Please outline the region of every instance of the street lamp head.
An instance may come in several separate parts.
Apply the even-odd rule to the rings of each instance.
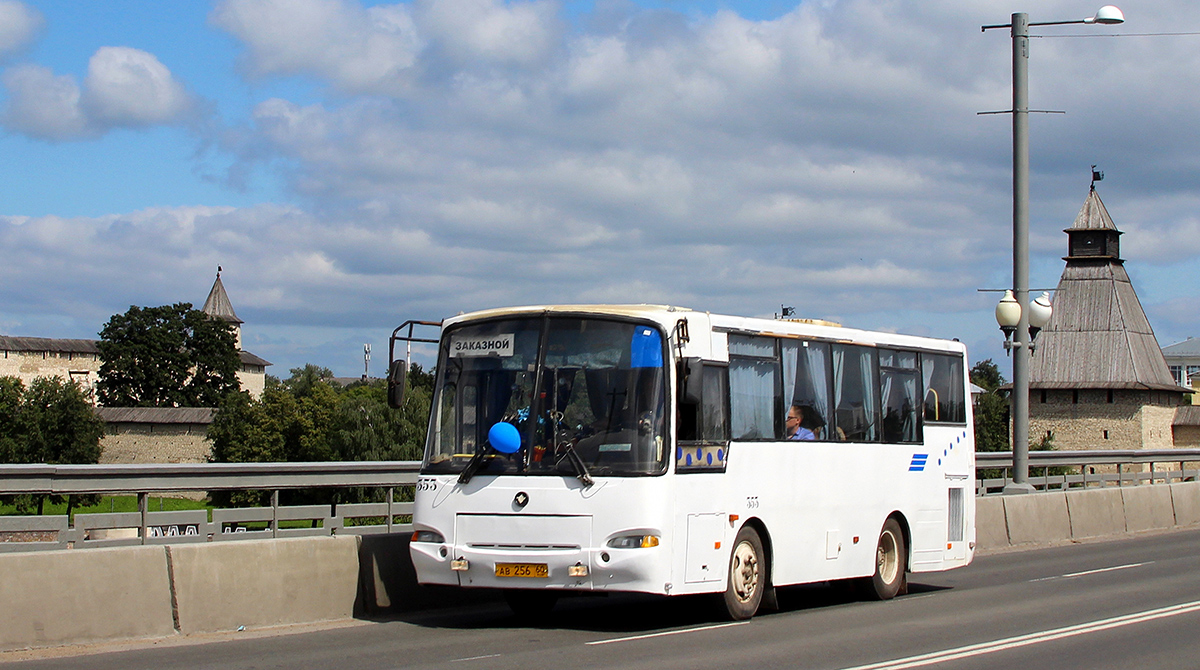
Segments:
[[[1091,24],[1114,25],[1124,23],[1124,17],[1122,11],[1115,6],[1107,5],[1100,8],[1094,17],[1084,19],[1084,23]]]
[[[1048,323],[1052,314],[1052,305],[1048,290],[1030,304],[1029,321],[1031,328],[1043,329]]]
[[[1019,324],[1022,310],[1020,305],[1015,298],[1012,290],[1005,290],[1004,295],[997,305],[995,311],[995,315],[999,326],[1003,329],[1015,329]]]

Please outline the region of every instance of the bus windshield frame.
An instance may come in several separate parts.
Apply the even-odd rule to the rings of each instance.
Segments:
[[[577,476],[587,484],[592,476],[656,476],[666,473],[670,451],[667,432],[668,378],[666,365],[669,355],[666,336],[658,324],[640,320],[581,314],[539,313],[464,322],[448,327],[442,336],[422,474],[460,474],[470,465],[467,475],[518,475]],[[515,426],[520,445],[493,444],[493,428],[501,422]]]

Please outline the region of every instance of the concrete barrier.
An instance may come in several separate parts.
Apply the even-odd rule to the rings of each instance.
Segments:
[[[496,600],[494,591],[418,586],[408,556],[408,537],[401,534],[359,537],[350,536],[0,554],[0,650],[164,636],[341,619],[364,615]],[[986,550],[1200,524],[1200,481],[1175,484],[976,498],[976,549]]]
[[[1065,493],[1061,492],[1051,492],[1005,497],[1004,502],[1009,540],[1012,545],[1035,543],[1047,543],[1069,539],[1071,530]]]
[[[1200,482],[1179,482],[1170,484],[1173,510],[1174,509],[1176,525],[1184,526],[1200,523]]]
[[[1169,486],[1146,486],[1121,487],[1126,519],[1126,532],[1133,532],[1169,528],[1176,524],[1171,497],[1171,490]]]
[[[184,634],[233,630],[241,626],[266,626],[349,618],[354,615],[359,583],[358,537],[340,536],[169,546],[169,553],[177,605],[178,630]]]
[[[127,547],[109,549],[69,550],[0,555],[0,650],[7,650],[123,639],[162,637],[174,633],[167,560],[163,547]]]
[[[976,549],[983,551],[1003,548],[1009,546],[1008,530],[1005,515],[1004,498],[1000,496],[976,498]]]
[[[1120,534],[1126,532],[1126,519],[1122,493],[1118,488],[1067,491],[1065,495],[1070,521],[1071,531],[1070,538],[1081,539]]]

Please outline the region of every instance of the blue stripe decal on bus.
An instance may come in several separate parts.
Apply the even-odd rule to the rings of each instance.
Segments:
[[[928,458],[928,454],[917,454],[915,452],[910,463],[909,472],[917,471],[918,472],[923,471],[927,463]]]

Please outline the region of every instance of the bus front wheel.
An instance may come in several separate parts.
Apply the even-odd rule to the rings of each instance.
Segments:
[[[889,518],[884,525],[877,544],[875,574],[864,583],[868,595],[879,600],[888,600],[900,593],[905,584],[907,568],[907,550],[902,530],[898,522],[893,518]]]
[[[729,617],[734,620],[746,620],[754,616],[761,603],[766,582],[766,567],[761,539],[755,529],[747,526],[741,529],[736,537],[730,559],[727,588],[724,594],[724,601]]]

